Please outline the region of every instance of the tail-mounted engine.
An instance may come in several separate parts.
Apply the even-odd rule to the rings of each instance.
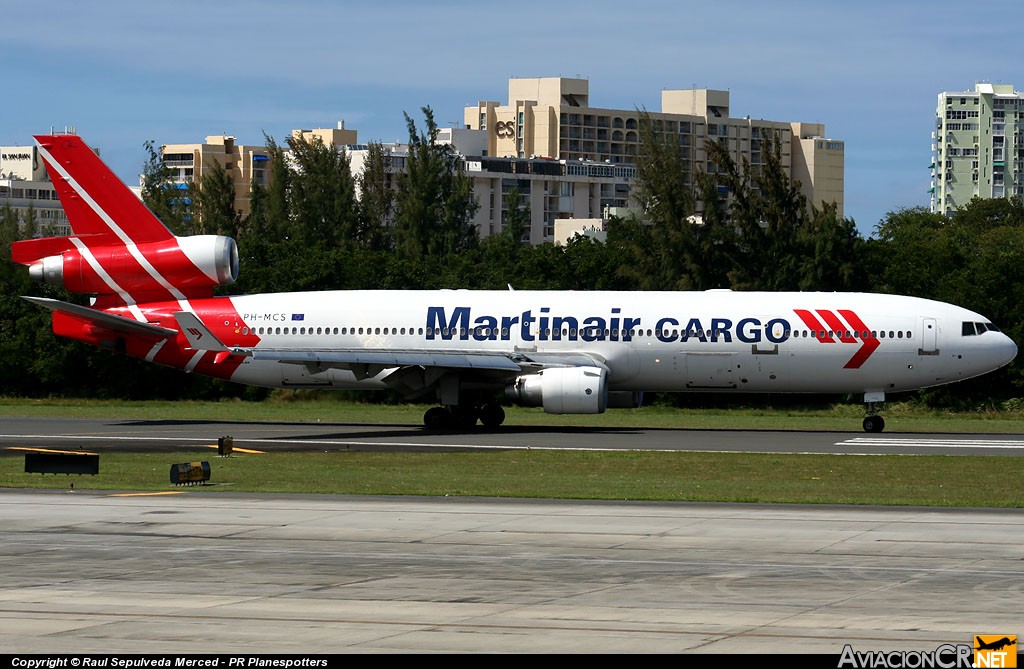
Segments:
[[[566,368],[547,368],[538,373],[518,377],[513,384],[506,387],[506,397],[512,401],[525,406],[543,406],[546,413],[559,414],[588,414],[603,413],[607,406],[607,371],[597,367],[568,367]]]
[[[77,238],[65,239],[67,246],[59,253],[28,262],[30,276],[33,280],[63,287],[70,292],[101,295],[116,293],[120,289],[135,296],[161,294],[175,295],[175,291],[186,296],[195,297],[206,295],[216,286],[232,284],[237,278],[239,265],[238,251],[234,239],[222,236],[200,235],[135,245],[116,245],[91,248]],[[15,250],[21,244],[59,241],[51,239],[15,243]]]

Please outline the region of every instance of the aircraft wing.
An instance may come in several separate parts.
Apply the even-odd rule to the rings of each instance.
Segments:
[[[369,365],[383,367],[419,366],[519,372],[522,368],[508,356],[496,353],[387,350],[345,349],[314,350],[306,349],[246,349],[244,354],[250,356],[255,360],[275,360],[282,363],[331,365]],[[237,354],[239,349],[233,349]]]
[[[35,304],[53,311],[67,314],[109,330],[126,334],[142,335],[161,338],[171,338],[178,335],[176,330],[149,323],[139,321],[83,306],[48,298],[29,296],[21,296],[26,300]]]
[[[187,312],[180,312],[174,314],[192,349],[225,352],[258,360],[269,360],[287,364],[318,365],[324,367],[370,366],[379,368],[416,366],[427,368],[440,368],[506,372],[519,372],[529,368],[584,366],[606,367],[603,360],[591,355],[579,353],[509,353],[478,351],[447,351],[351,348],[331,349],[279,349],[228,347],[215,336],[195,315]]]

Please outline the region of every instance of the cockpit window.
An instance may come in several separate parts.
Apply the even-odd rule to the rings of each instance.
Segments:
[[[980,335],[988,331],[997,332],[1001,331],[993,324],[989,322],[962,322],[962,336],[969,336]]]

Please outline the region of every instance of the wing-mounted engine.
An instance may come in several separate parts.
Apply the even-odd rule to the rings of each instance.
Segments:
[[[506,397],[512,401],[525,406],[543,406],[546,413],[559,414],[588,414],[603,413],[607,406],[607,370],[598,367],[584,366],[582,367],[556,367],[544,369],[537,373],[521,376],[506,388]]]
[[[61,252],[33,259],[29,248],[18,249],[19,244],[33,244],[37,248],[47,248],[39,243],[47,240],[33,240],[15,243],[15,260],[28,265],[30,277],[35,281],[60,286],[73,293],[104,295],[125,292],[136,298],[160,298],[203,297],[212,294],[213,287],[231,284],[237,279],[239,264],[237,247],[233,238],[210,235],[199,235],[140,244],[87,246],[88,238],[68,238],[63,240],[66,245]]]

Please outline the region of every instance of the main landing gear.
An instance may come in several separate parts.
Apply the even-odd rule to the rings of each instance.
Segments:
[[[425,412],[423,420],[426,428],[438,430],[445,429],[472,429],[478,421],[487,429],[495,429],[501,425],[505,418],[505,413],[501,405],[495,402],[490,402],[478,406],[470,405],[442,406],[430,408]]]
[[[885,422],[882,416],[878,415],[877,410],[877,406],[885,402],[885,396],[884,392],[867,392],[864,397],[867,414],[863,421],[863,428],[865,432],[872,433],[880,433],[884,430]]]

